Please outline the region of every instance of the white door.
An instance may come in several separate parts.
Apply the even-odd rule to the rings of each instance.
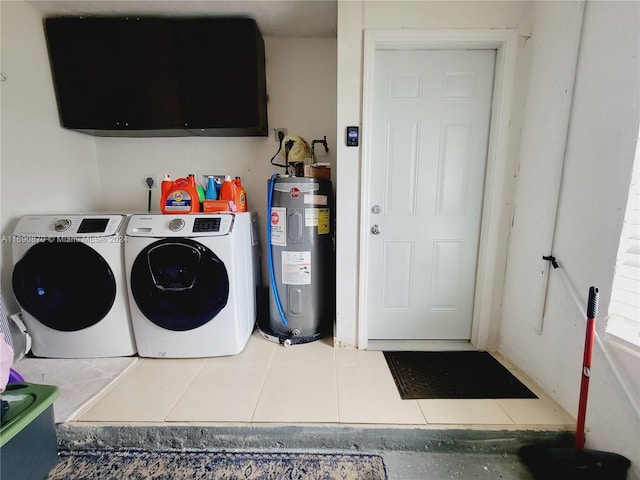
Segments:
[[[369,340],[470,340],[474,296],[495,64],[495,50],[378,50],[375,54],[369,196],[363,215],[369,220],[367,298],[367,330]]]

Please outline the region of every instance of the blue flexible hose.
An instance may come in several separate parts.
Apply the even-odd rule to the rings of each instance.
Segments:
[[[273,257],[271,239],[271,212],[274,184],[276,179],[279,175],[278,173],[274,173],[270,178],[268,192],[267,217],[266,221],[267,227],[267,242],[268,246],[267,251],[267,255],[269,274],[274,300],[283,325],[287,325],[286,315],[282,306],[278,290],[274,272]]]

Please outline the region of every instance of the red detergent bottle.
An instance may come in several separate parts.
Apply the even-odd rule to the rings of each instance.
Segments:
[[[194,174],[190,174],[185,178],[179,178],[172,182],[167,174],[162,183],[162,190],[161,211],[165,214],[192,213],[196,213],[200,211],[200,201]]]

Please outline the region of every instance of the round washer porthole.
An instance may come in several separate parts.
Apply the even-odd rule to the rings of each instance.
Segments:
[[[225,265],[210,249],[198,242],[184,238],[170,238],[157,241],[149,245],[140,252],[133,263],[130,276],[131,293],[139,309],[147,319],[162,328],[175,331],[183,331],[195,329],[214,319],[227,304],[229,292],[229,279]]]
[[[113,272],[106,260],[95,250],[84,243],[76,241],[52,239],[34,244],[15,265],[12,277],[13,290],[17,300],[21,307],[38,321],[46,326],[55,330],[71,332],[90,327],[101,321],[110,311],[115,300],[116,284]]]

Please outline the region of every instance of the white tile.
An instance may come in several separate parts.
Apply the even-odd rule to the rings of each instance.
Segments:
[[[240,354],[220,357],[212,357],[206,360],[208,364],[225,365],[267,366],[270,365],[274,352],[278,345],[265,339],[259,335],[259,333],[254,332],[250,337],[245,347]]]
[[[312,342],[303,344],[292,345],[287,347],[279,346],[275,349],[272,361],[273,366],[335,366],[335,350],[332,344],[332,340],[327,338]]]
[[[268,368],[267,366],[237,365],[219,365],[208,362],[199,373],[166,418],[166,421],[205,422],[250,422],[256,406],[260,392],[263,386]]]
[[[560,425],[575,426],[575,420],[564,410],[552,400],[543,397],[538,399],[500,399],[496,400],[499,405],[514,422],[519,425]]]
[[[417,401],[426,419],[429,424],[488,425],[502,425],[513,424],[512,420],[502,409],[494,399],[429,399]]]
[[[354,367],[337,367],[339,416],[341,423],[399,424],[426,424],[425,420],[416,401],[401,399],[389,370],[385,367],[372,368]]]
[[[335,348],[335,361],[337,367],[367,367],[386,368],[387,364],[383,352],[379,351],[374,351],[346,348]]]
[[[56,424],[74,419],[76,414],[87,401],[94,398],[124,372],[138,361],[137,357],[99,358],[83,359],[62,359],[32,358],[28,357],[20,360],[14,367],[27,382],[58,386],[60,394],[54,403],[54,414]]]
[[[302,366],[296,365],[286,366],[278,366],[272,365],[269,370],[252,420],[254,422],[311,423],[319,422],[324,423],[334,423],[338,421],[337,389],[336,383],[335,370],[334,366]]]
[[[179,399],[205,363],[205,359],[143,359],[131,369],[98,400],[79,415],[78,421],[133,422],[162,422]]]
[[[455,400],[401,400],[382,352],[333,347],[331,337],[306,344],[285,347],[266,340],[255,331],[243,352],[238,355],[200,359],[141,359],[135,358],[72,360],[46,359],[25,359],[18,364],[28,381],[55,384],[61,388],[61,395],[54,406],[56,421],[69,420],[99,422],[213,422],[344,423],[442,425],[552,425],[573,428],[575,420],[547,396],[541,388],[500,358],[541,399]],[[69,413],[84,403],[75,416]],[[128,365],[128,370],[114,381]]]

